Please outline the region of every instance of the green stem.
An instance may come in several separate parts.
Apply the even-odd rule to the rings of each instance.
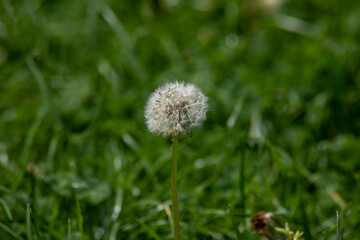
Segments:
[[[245,163],[246,149],[245,144],[244,144],[241,150],[240,168],[240,179],[239,177],[240,183],[240,204],[241,212],[244,216],[245,214]],[[241,221],[242,224],[244,224],[244,218],[242,218]]]
[[[172,157],[171,178],[171,186],[172,206],[173,227],[174,233],[174,238],[175,240],[179,240],[181,239],[180,235],[179,214],[178,208],[177,189],[177,169],[178,149],[178,138],[174,136],[173,139]]]

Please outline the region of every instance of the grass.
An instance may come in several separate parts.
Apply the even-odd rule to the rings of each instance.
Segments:
[[[0,239],[171,239],[171,225],[169,221],[171,153],[171,140],[150,134],[146,129],[143,114],[145,104],[149,94],[166,81],[181,80],[197,84],[210,98],[210,112],[203,128],[194,131],[194,136],[181,142],[181,157],[178,163],[178,190],[181,233],[184,239],[237,239],[237,232],[246,239],[260,239],[251,229],[250,216],[260,211],[273,212],[282,224],[288,222],[292,229],[304,232],[304,239],[337,239],[337,219],[334,213],[338,210],[341,217],[341,236],[345,239],[354,239],[360,235],[359,215],[360,207],[359,169],[360,145],[360,101],[359,3],[352,1],[341,2],[320,0],[294,1],[220,1],[178,1],[162,0],[140,1],[39,1],[35,0],[19,1],[1,0],[0,8]]]
[[[336,212],[337,224],[337,230],[338,240],[342,240],[341,228],[340,223],[340,217],[338,213],[339,212]]]

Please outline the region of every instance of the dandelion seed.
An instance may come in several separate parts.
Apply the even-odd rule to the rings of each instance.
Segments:
[[[165,136],[174,136],[178,137],[184,134],[191,136],[192,134],[191,129],[200,126],[205,119],[206,119],[207,105],[208,98],[203,94],[201,90],[192,84],[187,84],[180,82],[175,82],[173,83],[168,83],[158,88],[150,97],[147,103],[145,114],[146,121],[149,131],[157,134],[161,134]]]

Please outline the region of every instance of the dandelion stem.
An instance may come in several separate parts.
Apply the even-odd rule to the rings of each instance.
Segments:
[[[179,214],[178,208],[177,189],[177,169],[178,149],[178,137],[174,136],[173,139],[172,157],[171,178],[171,185],[172,205],[172,212],[173,222],[174,238],[175,240],[179,240],[181,239],[180,235]]]

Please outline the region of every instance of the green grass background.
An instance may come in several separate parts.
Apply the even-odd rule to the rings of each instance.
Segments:
[[[79,0],[75,1],[27,0],[0,0],[0,239],[87,239],[171,239],[171,228],[167,212],[171,208],[170,185],[171,143],[168,139],[150,134],[146,129],[143,113],[147,98],[158,86],[168,81],[180,80],[198,85],[210,97],[208,118],[203,127],[194,131],[194,136],[180,142],[178,185],[182,234],[184,239],[237,239],[227,205],[232,205],[236,223],[246,239],[260,239],[251,231],[250,216],[259,211],[273,212],[282,224],[289,222],[291,229],[304,231],[304,239],[336,239],[336,209],[340,214],[344,239],[360,239],[360,2],[328,0],[244,0],[240,1],[192,0]]]

